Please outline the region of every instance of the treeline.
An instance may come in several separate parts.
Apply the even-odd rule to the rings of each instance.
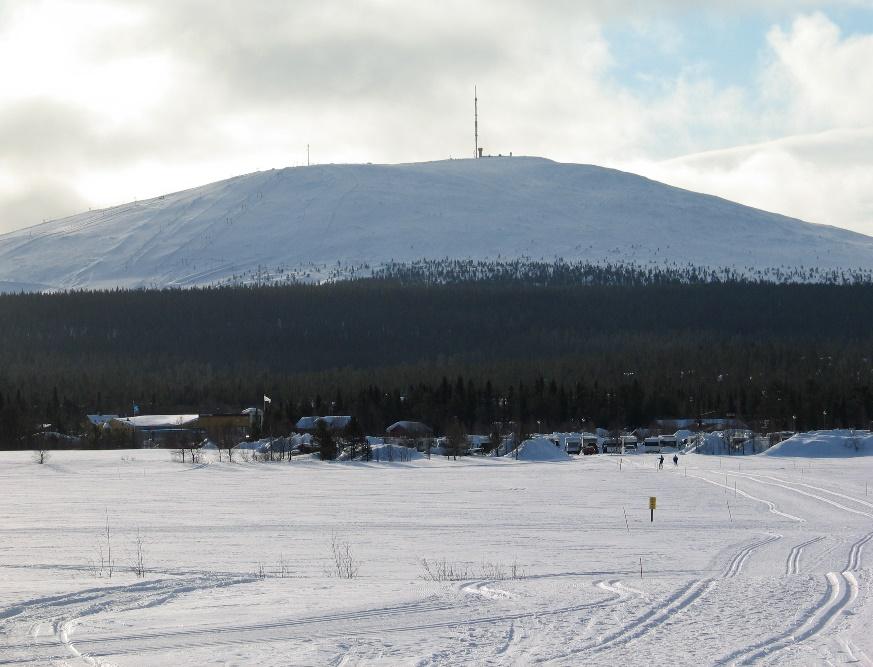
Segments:
[[[421,419],[441,431],[456,417],[468,432],[488,433],[494,421],[522,422],[532,429],[638,426],[658,418],[735,415],[751,422],[768,420],[768,428],[867,426],[873,415],[873,285],[777,284],[747,281],[595,282],[588,284],[527,284],[512,279],[434,283],[387,278],[322,285],[181,290],[84,292],[0,296],[0,447],[20,447],[34,431],[45,427],[63,433],[79,432],[85,413],[130,413],[135,402],[143,413],[222,412],[260,404],[263,393],[273,398],[265,426],[275,434],[286,432],[298,417],[310,414],[354,414],[368,433],[378,433],[398,419]]]
[[[848,285],[873,283],[873,270],[860,268],[830,268],[786,266],[761,268],[757,267],[731,267],[711,268],[666,261],[656,264],[570,262],[561,260],[550,262],[532,260],[527,258],[510,260],[486,260],[442,258],[409,262],[391,262],[375,267],[365,263],[312,264],[302,267],[292,267],[288,265],[262,266],[221,279],[220,286],[261,286],[296,285],[310,282],[317,276],[328,281],[377,279],[417,285],[441,285],[465,283],[492,283],[504,285],[549,286],[612,285],[638,286],[662,284],[735,283],[761,282],[783,284],[807,284]]]
[[[438,260],[421,260],[413,262],[391,262],[372,271],[372,277],[409,284],[440,285],[466,283],[487,283],[553,286],[606,285],[642,286],[673,284],[723,283],[751,283],[852,285],[873,283],[873,271],[866,269],[827,269],[816,267],[731,267],[713,268],[667,263],[655,265],[637,265],[632,263],[546,262],[523,259],[501,261],[445,258]]]

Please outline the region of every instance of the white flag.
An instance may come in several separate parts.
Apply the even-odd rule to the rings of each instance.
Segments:
[[[265,403],[271,403],[271,399],[267,396],[265,394],[263,398]]]

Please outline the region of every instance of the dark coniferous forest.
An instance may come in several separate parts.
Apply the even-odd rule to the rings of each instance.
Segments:
[[[0,295],[0,447],[23,447],[29,433],[46,425],[63,433],[77,433],[87,413],[129,414],[135,402],[146,413],[237,411],[272,397],[266,425],[274,433],[287,432],[299,416],[311,414],[354,414],[370,434],[399,419],[421,419],[441,431],[457,417],[467,432],[489,433],[494,422],[518,422],[541,429],[644,427],[654,419],[730,415],[771,428],[869,427],[873,414],[873,284],[838,278],[827,284],[777,284],[728,276],[594,271],[573,274],[542,270],[523,276],[503,271],[429,272],[420,268],[394,267],[372,279],[321,285],[256,286],[179,290]]]

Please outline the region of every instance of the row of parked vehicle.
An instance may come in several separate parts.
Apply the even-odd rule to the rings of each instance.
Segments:
[[[592,434],[570,434],[559,436],[553,436],[552,439],[556,446],[563,447],[568,454],[579,455],[592,455],[600,453],[622,453],[639,451],[641,444],[644,451],[651,453],[659,453],[665,449],[676,449],[678,445],[676,437],[672,435],[655,436],[646,438],[642,443],[633,435],[626,435],[618,437],[599,438]]]

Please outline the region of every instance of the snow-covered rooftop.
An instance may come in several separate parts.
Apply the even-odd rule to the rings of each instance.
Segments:
[[[98,426],[102,425],[111,421],[115,419],[119,418],[119,415],[111,414],[88,414],[87,418],[91,424]]]
[[[182,414],[180,415],[143,415],[132,417],[120,417],[112,421],[142,429],[176,428],[188,426],[197,421],[199,414]]]
[[[415,421],[401,420],[387,427],[386,432],[390,435],[400,432],[419,435],[432,435],[433,431],[429,426],[421,422]]]

